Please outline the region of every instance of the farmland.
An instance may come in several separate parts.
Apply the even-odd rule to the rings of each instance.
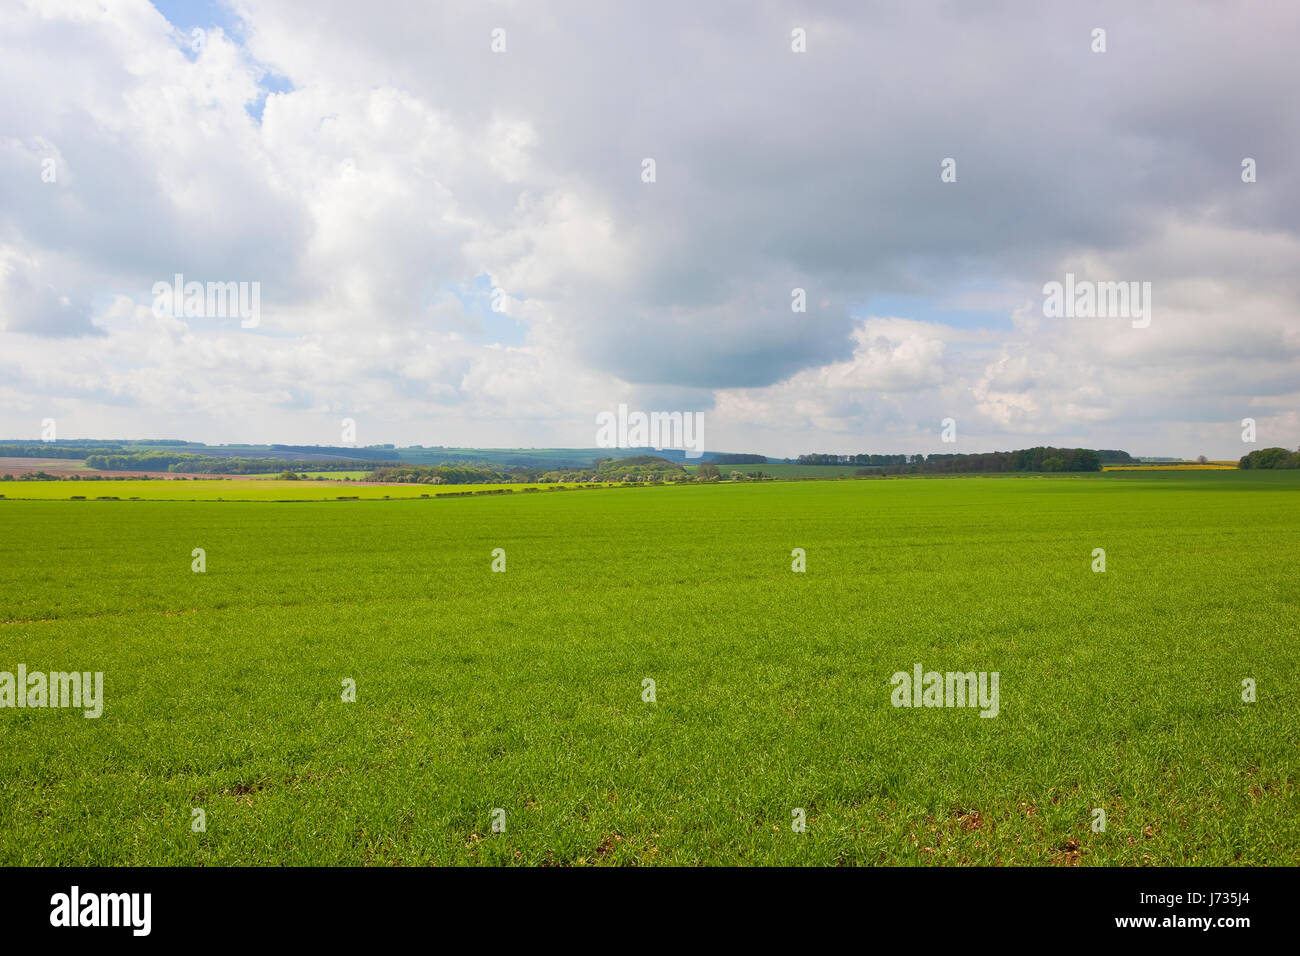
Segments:
[[[861,466],[853,465],[810,465],[782,462],[735,465],[730,464],[718,465],[719,470],[724,476],[733,473],[747,474],[759,472],[769,476],[783,478],[813,478],[824,479],[844,477],[851,477],[861,470]],[[687,470],[693,472],[697,466],[688,464]]]
[[[451,485],[401,484],[373,484],[360,482],[262,479],[240,477],[223,479],[82,481],[49,481],[0,484],[0,496],[13,499],[44,500],[266,501],[294,502],[361,499],[458,497],[475,494],[502,493],[524,493],[531,491],[571,490],[574,486],[559,484],[473,484]]]
[[[1202,463],[1190,462],[1151,464],[1147,463],[1131,465],[1108,465],[1102,467],[1104,471],[1124,471],[1128,472],[1147,471],[1210,471],[1237,470],[1238,464],[1234,461],[1219,461]]]
[[[264,481],[23,482],[0,487],[0,670],[103,671],[105,703],[97,720],[72,710],[0,709],[0,863],[9,864],[1194,864],[1300,864],[1300,654],[1295,623],[1300,597],[1300,472],[1171,472],[697,485],[421,499],[421,495],[477,489]],[[904,709],[891,705],[891,675],[919,664],[938,671],[998,671],[1002,698],[994,720],[971,709]],[[807,571],[792,573],[792,549],[805,549]],[[192,549],[205,549],[206,571],[191,571]],[[506,551],[506,572],[491,571],[495,548]],[[1258,700],[1242,702],[1245,678],[1257,683]],[[340,699],[343,680],[355,680],[356,702]],[[1105,573],[1093,572],[1095,548],[1106,549]],[[795,810],[806,813],[806,833],[791,830]],[[1094,810],[1105,810],[1106,830],[1093,832]]]
[[[298,473],[305,474],[307,478],[340,481],[347,479],[354,480],[363,480],[370,472],[366,470],[336,471],[309,471]],[[279,473],[267,473],[259,475],[253,475],[248,477],[266,479],[275,479]]]

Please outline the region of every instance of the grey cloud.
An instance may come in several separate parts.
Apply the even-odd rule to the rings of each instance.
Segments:
[[[93,34],[54,21],[21,33],[31,51],[0,66],[6,82],[33,68],[23,55],[63,64],[62,82],[94,101],[78,112],[27,88],[0,111],[27,154],[0,152],[0,241],[65,256],[96,291],[148,283],[157,271],[260,280],[306,335],[327,321],[359,338],[381,329],[459,328],[468,318],[428,304],[430,291],[466,285],[481,268],[508,277],[531,339],[647,394],[700,395],[731,389],[791,389],[824,418],[763,407],[791,430],[893,428],[930,420],[971,392],[1002,343],[1024,363],[989,385],[1032,398],[1036,411],[1004,407],[1024,427],[1071,429],[1072,380],[1114,369],[1104,407],[1116,420],[1151,395],[1141,386],[1174,365],[1199,386],[1158,407],[1170,419],[1216,411],[1194,395],[1286,395],[1300,343],[1279,330],[1296,312],[1300,209],[1300,129],[1292,118],[1300,12],[1280,4],[1101,3],[1084,9],[1030,3],[865,5],[618,3],[367,5],[325,0],[306,18],[280,3],[240,0],[250,58],[287,76],[296,89],[269,101],[261,130],[217,110],[192,117],[215,131],[191,143],[184,168],[136,128],[99,123],[95,107],[138,82],[110,57],[96,66]],[[1054,328],[1002,330],[945,352],[933,375],[913,356],[861,355],[850,308],[880,295],[919,295],[923,307],[980,287],[1022,290],[1031,303],[1065,268],[1109,270],[1116,278],[1155,280],[1158,305],[1186,324],[1136,340]],[[40,136],[59,147],[74,174],[54,192],[30,175],[31,144]],[[865,363],[818,406],[824,370],[854,360]],[[573,370],[551,362],[529,386],[564,391]],[[341,189],[332,170],[353,152],[361,159],[353,185]],[[1092,54],[1088,34],[1098,24],[1108,31],[1108,52]],[[1240,182],[1241,157],[1259,160],[1259,183]],[[790,52],[791,27],[808,28],[808,53]],[[807,289],[808,313],[789,312],[789,289]],[[489,52],[489,31],[506,28],[508,53]],[[940,183],[939,162],[956,158],[958,183]],[[659,164],[654,185],[638,178],[644,156]],[[531,135],[516,147],[504,141],[516,121]],[[502,381],[478,364],[472,381]]]
[[[68,295],[46,280],[40,271],[21,263],[11,263],[6,271],[4,260],[0,257],[0,325],[7,331],[52,338],[104,334],[91,322],[89,304],[83,290],[73,291],[69,282],[60,285],[72,294]]]
[[[564,305],[588,343],[584,353],[630,380],[710,387],[766,384],[847,353],[847,323],[829,323],[812,346],[804,329],[750,303],[771,272],[795,275],[819,296],[858,302],[880,293],[946,294],[973,278],[1042,283],[1062,257],[1090,250],[1121,251],[1152,238],[1169,215],[1210,216],[1220,222],[1297,232],[1300,217],[1285,215],[1295,201],[1295,128],[1285,101],[1298,25],[1295,12],[1258,4],[1244,16],[1225,6],[1111,4],[1081,12],[1019,4],[970,7],[920,4],[883,12],[845,3],[820,14],[789,6],[645,4],[403,10],[404,28],[344,4],[328,4],[312,29],[325,46],[361,34],[371,54],[368,70],[394,74],[467,125],[499,112],[526,117],[538,128],[537,165],[553,176],[593,185],[612,206],[619,230],[638,239],[638,281],[609,290],[584,290],[601,308]],[[1236,163],[1255,152],[1265,158],[1269,184],[1243,194]],[[726,325],[711,334],[705,316],[734,313],[747,331],[740,343]],[[789,29],[803,23],[809,31],[809,53],[790,53]],[[1089,32],[1098,23],[1108,28],[1108,53],[1091,53]],[[489,29],[507,29],[508,54],[487,53]],[[657,159],[658,182],[646,186],[637,177],[643,155]],[[939,161],[957,158],[958,184],[939,183]],[[678,321],[674,313],[692,309],[698,320]]]

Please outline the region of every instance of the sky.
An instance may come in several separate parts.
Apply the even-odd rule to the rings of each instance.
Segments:
[[[339,444],[345,418],[361,443],[590,448],[601,411],[701,412],[706,450],[770,454],[982,452],[1045,444],[1124,449],[1136,454],[1236,458],[1258,446],[1300,446],[1300,56],[1300,6],[1289,2],[954,3],[596,2],[357,2],[6,0],[0,21],[0,438],[38,438],[48,418],[61,438],[176,438],[201,441]],[[1082,283],[1134,282],[1151,291],[1146,324],[1125,314],[1050,315],[1044,288],[1069,276]],[[257,283],[257,321],[159,308],[157,283]],[[1242,442],[1244,418],[1255,420],[1257,445]]]

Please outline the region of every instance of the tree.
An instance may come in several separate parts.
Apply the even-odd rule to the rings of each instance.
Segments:
[[[696,475],[697,481],[714,481],[720,479],[720,472],[716,464],[706,462],[700,464],[697,469]]]
[[[1239,469],[1295,469],[1300,468],[1300,451],[1293,453],[1284,448],[1278,447],[1271,447],[1254,451],[1242,457],[1239,463]]]

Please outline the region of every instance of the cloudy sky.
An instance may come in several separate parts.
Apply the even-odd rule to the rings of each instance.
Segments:
[[[593,446],[596,413],[618,407],[704,412],[706,449],[768,453],[977,451],[1053,443],[1127,449],[1136,454],[1241,456],[1242,418],[1255,418],[1261,445],[1300,445],[1300,6],[1290,2],[988,3],[529,2],[5,0],[0,22],[0,438],[38,438],[43,418],[55,418],[59,437],[162,437],[225,442],[338,443],[341,418],[355,418],[360,443]],[[1150,326],[1113,316],[1047,317],[1042,287],[1071,273],[1080,281],[1151,282]],[[260,283],[260,317],[254,329],[228,317],[157,315],[152,287],[180,273],[187,281]],[[957,445],[940,442],[942,419],[956,419]],[[793,312],[792,289],[805,289],[807,311]]]

